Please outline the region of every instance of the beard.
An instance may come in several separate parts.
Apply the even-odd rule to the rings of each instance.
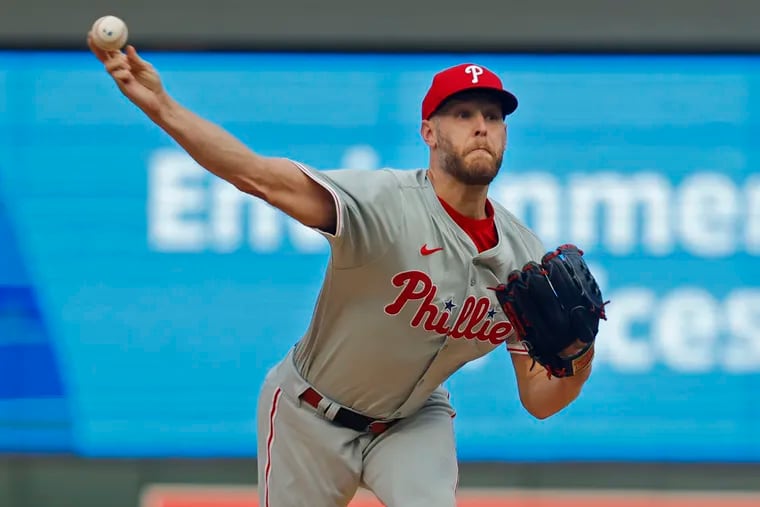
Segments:
[[[469,160],[465,160],[470,151],[463,153],[457,153],[449,139],[441,137],[440,141],[441,155],[440,162],[443,170],[460,182],[466,185],[475,186],[480,186],[489,185],[497,175],[503,162],[503,151],[494,154],[490,147],[482,147],[492,155],[489,157],[484,154],[476,156],[471,156]]]

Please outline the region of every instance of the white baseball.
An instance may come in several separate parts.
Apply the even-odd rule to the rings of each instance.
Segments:
[[[91,30],[94,44],[104,50],[114,51],[119,50],[126,44],[128,35],[128,30],[125,22],[116,16],[106,15],[96,20],[93,25]]]

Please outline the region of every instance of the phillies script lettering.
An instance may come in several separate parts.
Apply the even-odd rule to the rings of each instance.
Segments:
[[[413,270],[399,273],[392,278],[393,285],[402,289],[393,302],[383,308],[388,315],[398,315],[405,306],[413,301],[420,301],[419,306],[411,321],[411,327],[422,326],[425,330],[458,339],[476,339],[482,341],[488,341],[496,345],[504,342],[513,328],[508,321],[494,322],[486,317],[491,307],[491,301],[486,297],[468,296],[462,304],[459,314],[453,324],[447,324],[452,314],[447,310],[442,310],[433,303],[438,289],[427,274],[420,271]]]

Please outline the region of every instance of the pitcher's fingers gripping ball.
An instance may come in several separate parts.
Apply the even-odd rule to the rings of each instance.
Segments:
[[[111,15],[107,15],[97,19],[93,24],[91,31],[93,42],[98,48],[108,51],[117,51],[124,47],[127,41],[128,35],[128,29],[125,22],[116,16]]]

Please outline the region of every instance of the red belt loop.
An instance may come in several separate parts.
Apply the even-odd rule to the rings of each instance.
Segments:
[[[317,392],[312,388],[310,387],[300,395],[301,399],[306,402],[314,408],[319,410],[319,403],[322,401],[323,397]]]
[[[376,435],[382,434],[384,432],[390,427],[390,423],[379,421],[373,421],[368,427],[368,431]]]

